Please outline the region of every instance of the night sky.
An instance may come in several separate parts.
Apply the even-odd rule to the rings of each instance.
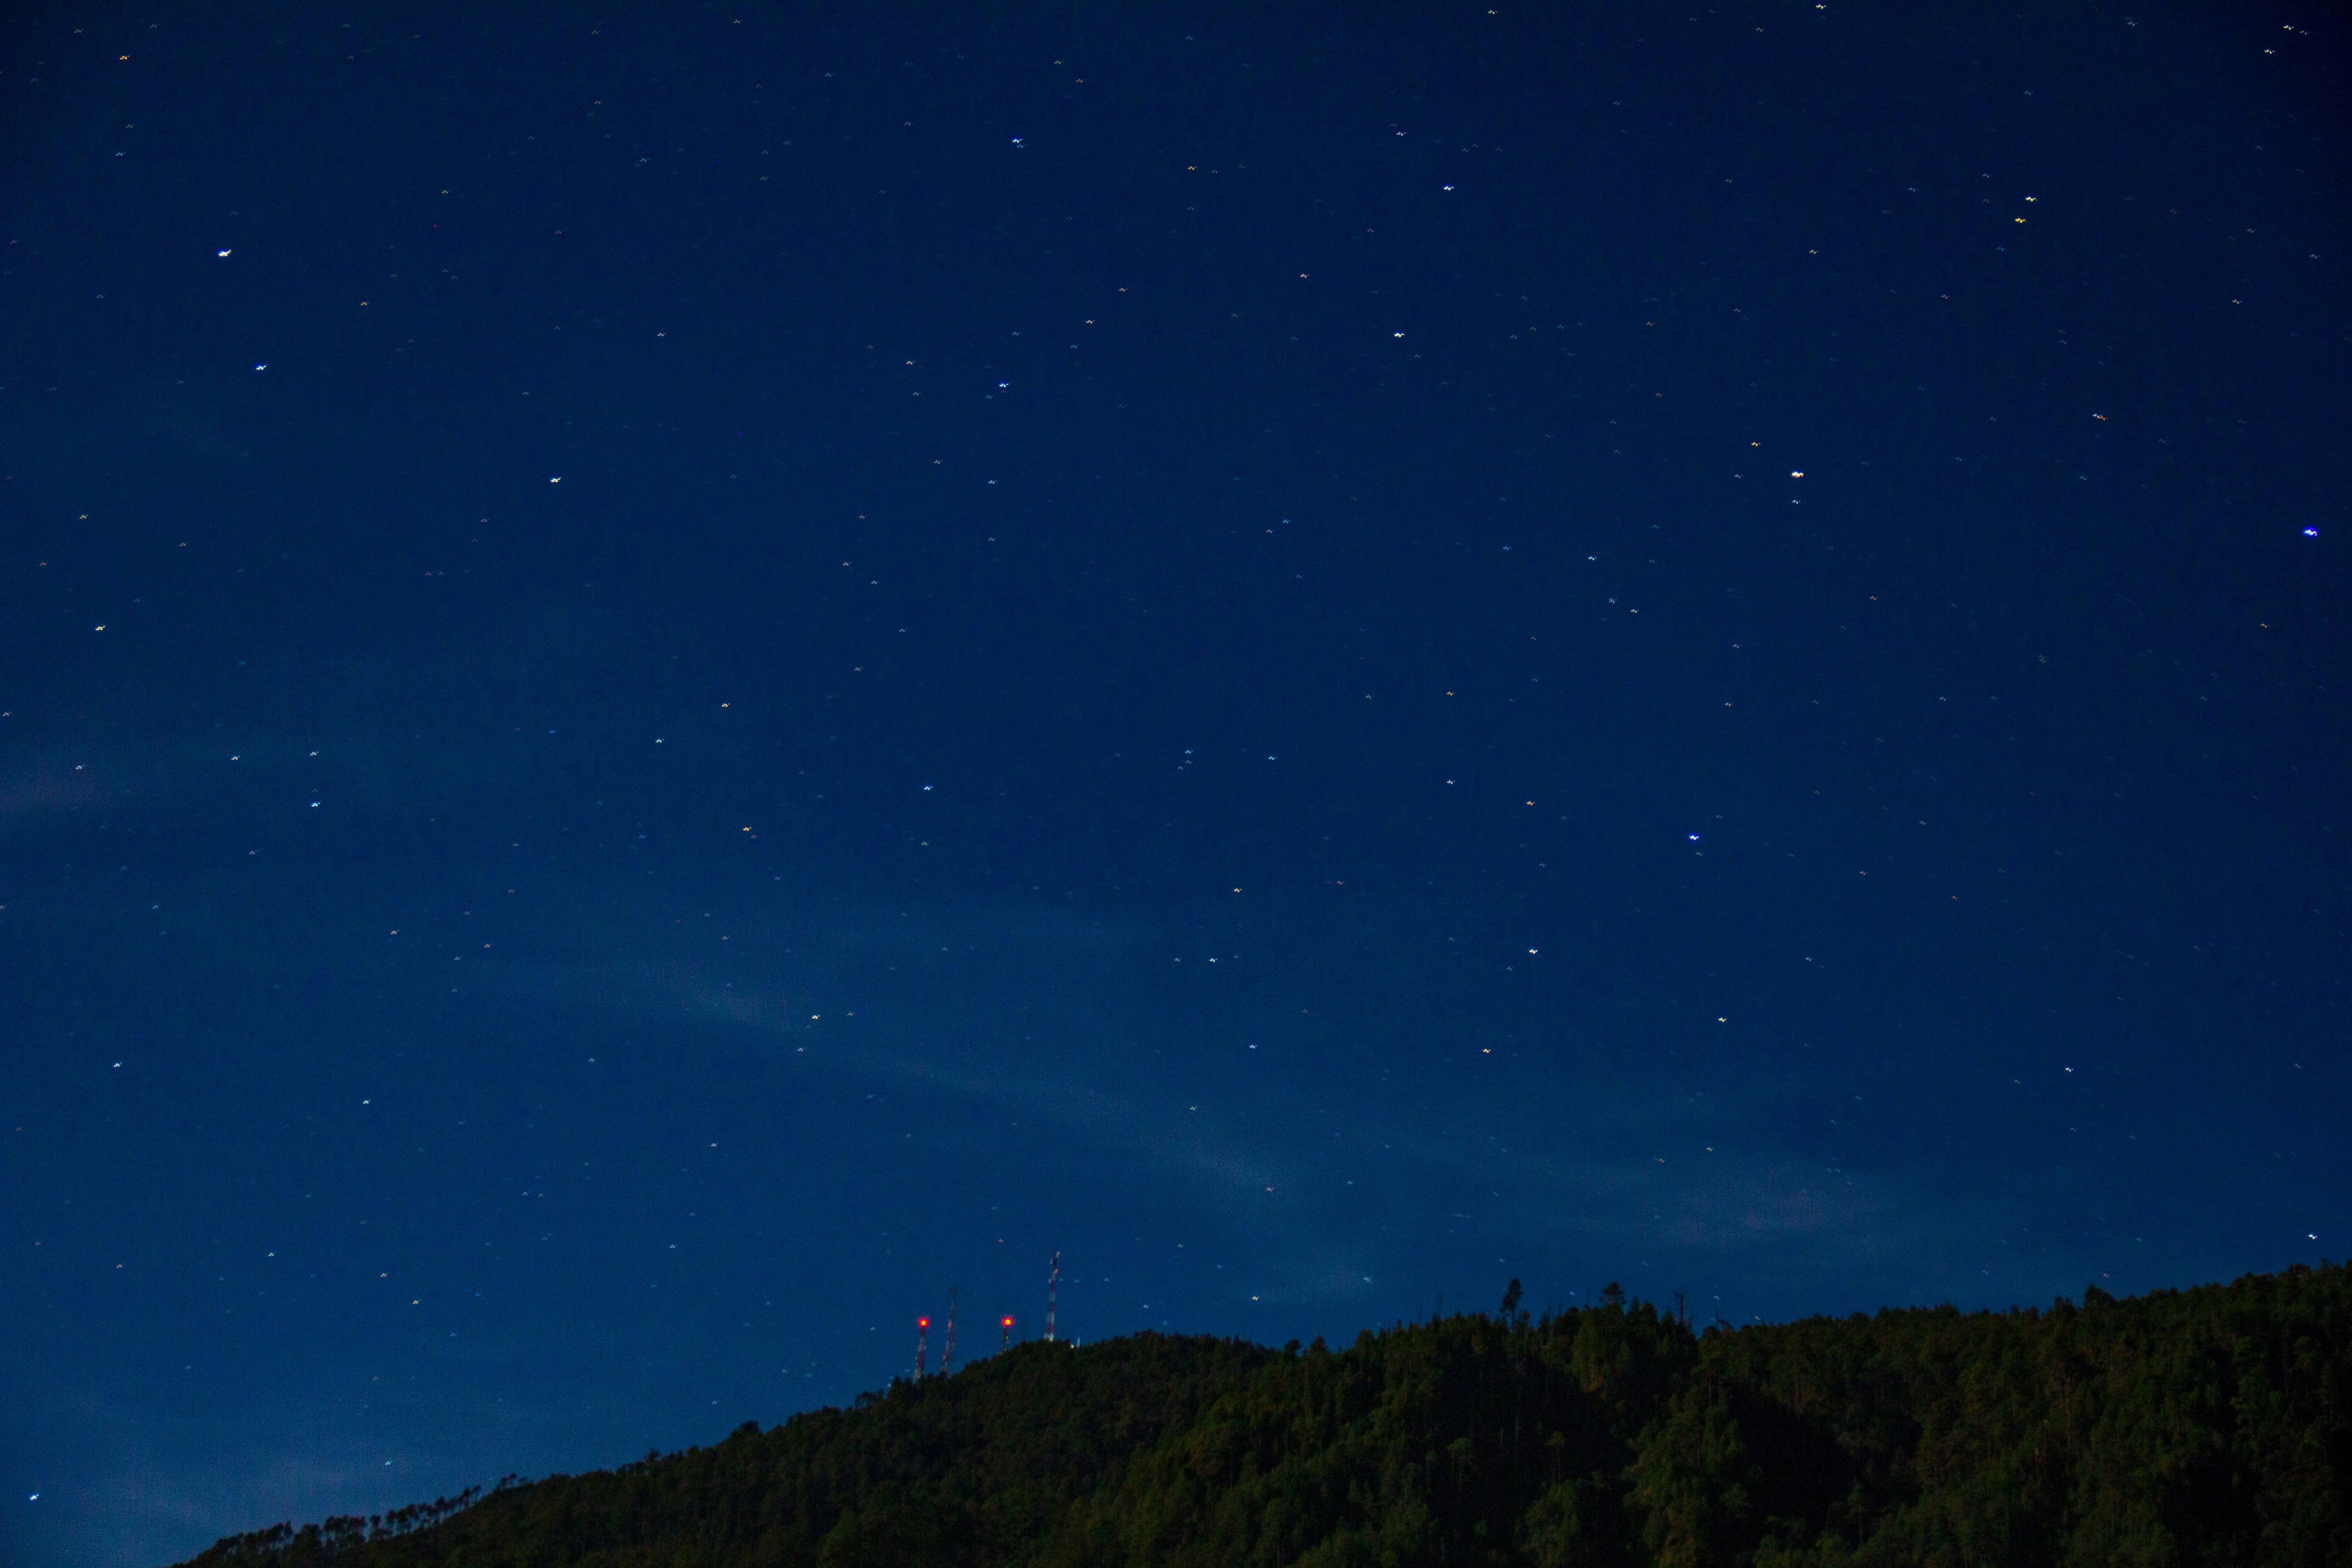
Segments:
[[[0,1552],[21,1565],[161,1563],[233,1531],[631,1460],[886,1384],[959,1287],[962,1360],[1040,1331],[1055,1250],[1063,1338],[1164,1329],[1281,1342],[1453,1310],[1581,1303],[1612,1279],[1706,1322],[2179,1286],[2344,1255],[2352,1228],[2347,437],[2347,38],[2321,6],[1877,8],[1783,1],[1730,7],[653,6],[11,7],[0,45]]]

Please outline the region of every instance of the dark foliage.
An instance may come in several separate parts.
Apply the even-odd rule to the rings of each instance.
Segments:
[[[1965,1315],[1948,1308],[1695,1334],[1674,1317],[1611,1291],[1601,1306],[1531,1321],[1511,1291],[1499,1316],[1456,1316],[1363,1335],[1343,1352],[1145,1335],[1083,1348],[1037,1344],[763,1431],[748,1425],[719,1445],[590,1475],[511,1484],[383,1517],[232,1537],[194,1559],[189,1568],[877,1568],[887,1565],[1064,1568],[1509,1564],[1543,1568],[1862,1568],[1882,1564],[2342,1565],[2352,1561],[2352,1277],[2326,1267],[2120,1301],[2095,1289],[2047,1310]]]

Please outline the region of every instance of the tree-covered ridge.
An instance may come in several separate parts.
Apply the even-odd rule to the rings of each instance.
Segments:
[[[2326,1266],[2119,1301],[2095,1289],[2044,1310],[1964,1314],[1948,1308],[1695,1333],[1670,1315],[1611,1293],[1601,1306],[1534,1319],[1514,1309],[1392,1327],[1339,1352],[1145,1335],[1084,1347],[1037,1344],[763,1431],[747,1426],[720,1445],[587,1476],[508,1486],[454,1510],[230,1538],[192,1562],[210,1568],[697,1568],[936,1564],[958,1568],[1398,1564],[1685,1565],[2323,1564],[2352,1564],[2352,1277]]]

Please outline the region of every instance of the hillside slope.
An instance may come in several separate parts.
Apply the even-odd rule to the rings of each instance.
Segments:
[[[2118,1301],[2096,1290],[2043,1310],[1966,1314],[1946,1308],[1696,1333],[1648,1305],[1621,1300],[1553,1316],[1457,1316],[1364,1334],[1342,1352],[1143,1334],[1075,1349],[1039,1343],[767,1430],[747,1426],[716,1447],[363,1520],[234,1536],[190,1561],[194,1568],[779,1568],[941,1564],[941,1568],[1398,1564],[1715,1565],[2352,1564],[2352,1276],[2328,1266]]]

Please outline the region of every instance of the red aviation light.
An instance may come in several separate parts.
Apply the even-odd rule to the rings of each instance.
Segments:
[[[919,1317],[918,1321],[919,1328],[924,1329],[928,1329],[929,1322],[929,1317]]]

